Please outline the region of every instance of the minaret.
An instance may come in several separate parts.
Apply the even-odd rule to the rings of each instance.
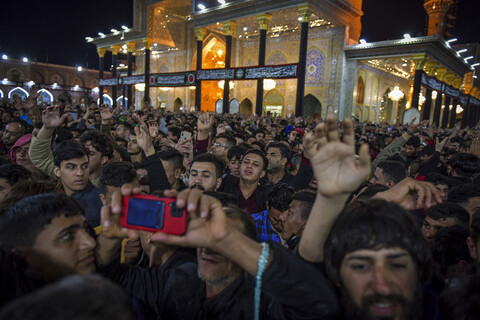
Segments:
[[[428,19],[428,26],[427,35],[429,36],[437,34],[443,37],[445,36],[445,16],[448,11],[450,7],[454,2],[454,0],[424,0],[424,7],[427,13]]]

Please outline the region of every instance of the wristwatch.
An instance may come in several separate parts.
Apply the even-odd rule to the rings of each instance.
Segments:
[[[407,129],[405,131],[408,135],[413,136],[413,133],[411,132]]]

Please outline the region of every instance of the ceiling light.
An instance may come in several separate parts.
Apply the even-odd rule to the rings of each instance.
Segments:
[[[361,45],[366,44],[367,44],[367,41],[365,39],[361,39],[359,40],[360,44],[363,44]]]
[[[8,58],[8,56],[4,54],[3,53],[2,58],[3,60],[7,60]]]
[[[473,67],[479,66],[480,64],[480,63],[476,63],[471,65]]]
[[[105,34],[101,32],[98,32],[98,35],[103,38],[105,37]]]
[[[198,3],[198,8],[201,10],[205,10],[206,8],[204,4],[200,3],[199,5]]]
[[[21,60],[23,60],[23,62],[28,62],[28,58],[25,57]]]
[[[84,39],[88,42],[92,42],[94,39],[91,37],[87,37]]]
[[[469,56],[467,57],[463,60],[467,60],[466,61],[474,58],[474,56]]]
[[[459,50],[456,52],[460,54],[468,51],[468,49],[460,49],[462,50]]]
[[[121,28],[125,30],[126,31],[127,31],[130,29],[124,25],[123,24]]]
[[[404,33],[404,39],[411,39],[411,38],[410,34],[406,33],[405,35]]]
[[[447,43],[452,43],[457,41],[459,39],[455,38],[453,38],[448,40],[447,39]]]
[[[77,69],[80,73],[81,72],[83,68],[80,66],[78,66]]]
[[[224,4],[226,3],[225,0],[218,0],[219,3],[223,5]]]
[[[244,31],[248,31],[246,30],[248,29],[246,25],[243,29]]]

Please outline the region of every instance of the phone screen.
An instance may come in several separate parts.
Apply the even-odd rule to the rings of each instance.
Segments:
[[[191,138],[192,134],[189,132],[183,131],[185,132],[181,132],[181,140],[184,141],[189,140]]]
[[[128,213],[127,223],[131,225],[155,229],[162,229],[164,225],[164,221],[165,203],[162,201],[145,199],[129,198]]]

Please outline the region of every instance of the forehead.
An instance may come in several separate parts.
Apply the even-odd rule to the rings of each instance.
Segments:
[[[381,248],[376,250],[374,249],[361,249],[350,252],[346,254],[343,261],[346,261],[350,259],[367,259],[375,261],[379,261],[384,260],[391,258],[402,257],[407,257],[411,259],[413,258],[408,251],[402,248],[398,247],[391,247],[387,248]]]
[[[430,225],[434,226],[443,227],[447,227],[455,225],[456,221],[456,219],[452,217],[444,218],[436,220],[432,219],[429,215],[425,216],[425,219]]]
[[[202,171],[207,171],[213,173],[215,169],[215,165],[213,163],[209,162],[194,162],[191,167],[191,170]]]
[[[60,165],[62,166],[67,164],[71,164],[80,165],[86,163],[88,163],[88,158],[86,154],[85,156],[84,156],[80,158],[76,158],[62,161]]]
[[[10,130],[15,130],[13,129],[19,130],[21,129],[20,124],[16,122],[12,122],[12,123],[7,124],[6,128],[8,128]]]
[[[84,216],[79,212],[78,214],[71,216],[60,215],[60,216],[53,218],[49,224],[45,225],[42,231],[37,238],[37,241],[44,239],[47,237],[53,237],[63,230],[70,227],[75,226],[83,226],[85,222]]]
[[[276,147],[271,147],[269,148],[268,148],[267,152],[272,153],[280,153],[280,149]]]
[[[255,161],[263,163],[263,158],[259,155],[252,153],[250,154],[246,154],[248,155],[244,156],[244,161],[246,160],[251,161]]]

